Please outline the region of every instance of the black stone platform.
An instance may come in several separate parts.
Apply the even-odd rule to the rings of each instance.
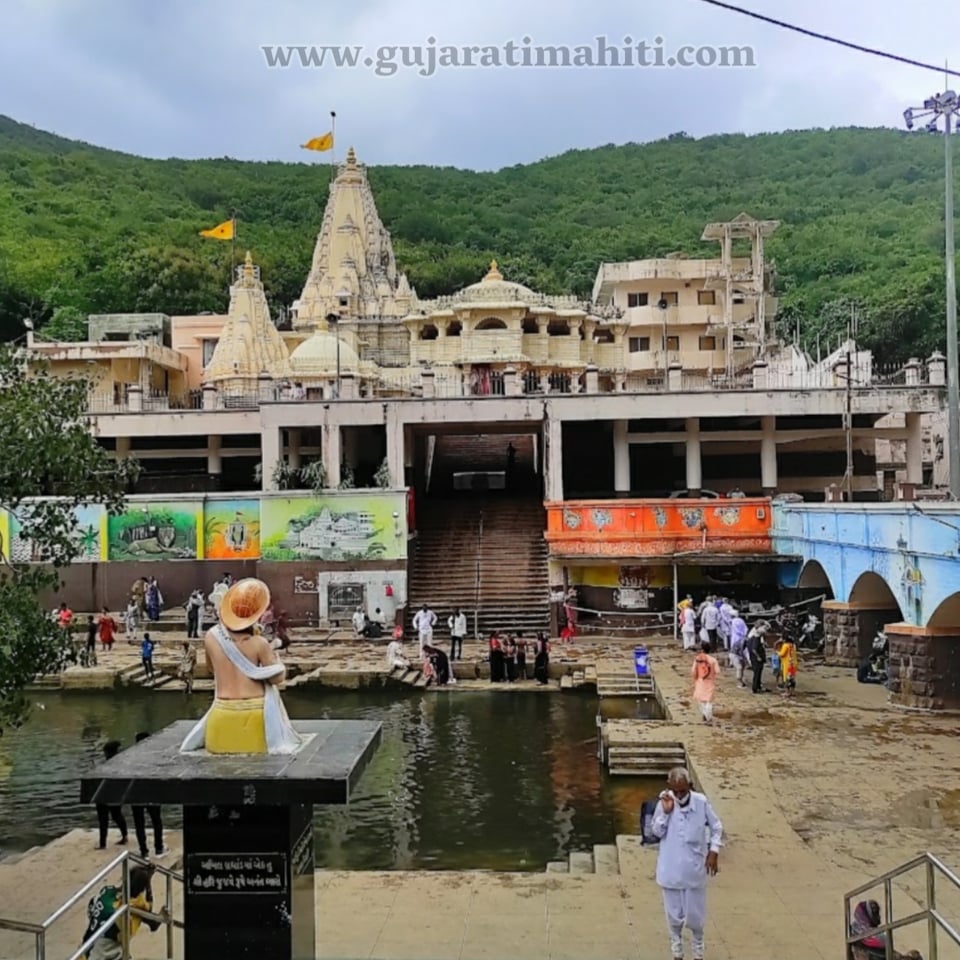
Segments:
[[[92,770],[81,781],[81,802],[111,804],[174,804],[183,805],[185,960],[207,960],[212,957],[253,958],[260,960],[315,960],[314,850],[312,812],[313,804],[346,804],[361,774],[380,743],[381,725],[373,721],[295,721],[293,725],[306,742],[292,755],[213,755],[200,751],[183,755],[178,749],[194,722],[178,721]]]

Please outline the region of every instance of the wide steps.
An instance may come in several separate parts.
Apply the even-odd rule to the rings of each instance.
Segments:
[[[577,851],[569,853],[569,874],[590,874],[594,873],[594,860],[592,852],[582,852]]]
[[[649,742],[625,745],[610,745],[607,749],[607,758],[608,772],[612,775],[650,776],[665,777],[674,767],[687,765],[686,753],[682,744],[677,742],[656,743]]]
[[[593,850],[594,872],[599,875],[618,875],[620,872],[620,864],[618,848],[614,843],[609,845],[594,845]]]

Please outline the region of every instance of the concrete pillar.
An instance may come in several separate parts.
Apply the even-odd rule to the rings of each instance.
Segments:
[[[121,460],[130,456],[131,446],[131,441],[129,437],[116,437],[116,459]]]
[[[296,470],[300,469],[302,463],[301,458],[301,433],[299,429],[291,428],[287,430],[288,436],[288,463],[291,468]]]
[[[677,361],[670,363],[667,372],[667,380],[666,387],[668,391],[673,392],[681,391],[683,387],[683,371],[682,364]]]
[[[760,390],[767,390],[769,382],[768,371],[768,366],[766,362],[761,360],[756,360],[752,366],[753,384],[753,389]]]
[[[599,392],[599,380],[598,369],[595,365],[591,364],[587,366],[585,373],[585,392],[589,394],[595,394]]]
[[[508,397],[517,395],[522,392],[522,385],[519,381],[516,368],[509,366],[504,369],[503,373],[504,395]]]
[[[322,459],[328,488],[335,489],[339,487],[341,478],[341,431],[339,423],[324,423],[322,430]]]
[[[927,361],[928,379],[929,385],[934,386],[944,386],[946,383],[946,363],[944,355],[940,351],[935,351]]]
[[[629,494],[631,486],[629,446],[627,437],[628,431],[628,420],[615,420],[613,426],[614,462],[614,487],[617,497],[624,497]]]
[[[217,435],[208,435],[207,456],[207,473],[211,476],[222,474],[221,437]]]
[[[274,386],[273,378],[266,372],[259,374],[257,381],[257,388],[258,400],[261,402],[268,402],[275,399]]]
[[[545,423],[546,442],[545,485],[545,500],[555,502],[563,500],[563,464],[562,441],[562,422],[558,419],[551,417]]]
[[[435,375],[433,369],[424,369],[421,373],[422,396],[425,398],[432,398],[436,396]]]
[[[549,372],[543,370],[540,375],[540,384],[542,393],[547,394],[550,392],[550,387]]]
[[[702,477],[700,439],[700,426],[698,418],[686,418],[686,485],[689,495],[693,496],[698,495],[702,487]]]
[[[141,412],[143,408],[143,388],[138,384],[130,384],[127,391],[128,401],[128,408],[130,412]]]
[[[264,427],[262,431],[261,450],[262,490],[274,490],[273,477],[281,456],[281,433],[279,428]]]
[[[218,397],[216,385],[213,383],[204,383],[202,386],[202,409],[207,410],[212,410],[217,408],[217,403]]]
[[[391,487],[398,489],[405,488],[406,484],[405,479],[406,446],[405,440],[406,426],[400,422],[398,413],[395,404],[389,414],[385,425],[386,435],[386,456],[390,479]]]
[[[915,386],[921,384],[921,361],[917,358],[913,357],[908,360],[905,366],[905,384],[909,386]]]
[[[356,399],[358,395],[358,386],[357,381],[353,373],[347,372],[341,373],[340,384],[340,397],[343,399]]]
[[[904,416],[907,430],[906,451],[906,482],[911,484],[922,485],[923,479],[923,451],[921,421],[921,414],[917,412],[909,412]]]
[[[761,420],[762,437],[761,442],[761,484],[765,495],[772,496],[776,493],[778,482],[778,474],[777,453],[775,436],[776,422],[775,416],[763,416]]]

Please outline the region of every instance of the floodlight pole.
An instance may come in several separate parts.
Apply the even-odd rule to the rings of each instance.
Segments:
[[[945,254],[946,296],[947,398],[948,406],[947,443],[949,472],[948,483],[951,496],[954,500],[960,500],[960,361],[958,357],[957,304],[955,260],[954,189],[953,181],[952,138],[954,127],[954,116],[960,116],[960,101],[954,91],[948,90],[925,101],[922,107],[908,109],[903,116],[909,129],[913,128],[915,119],[930,117],[925,129],[931,132],[937,132],[939,118],[943,116],[945,123]]]

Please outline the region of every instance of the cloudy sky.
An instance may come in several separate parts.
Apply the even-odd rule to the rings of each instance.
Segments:
[[[692,135],[850,125],[897,126],[904,108],[943,88],[942,76],[830,46],[691,0],[345,0],[4,0],[4,29],[0,38],[0,113],[62,135],[141,155],[305,160],[299,142],[328,130],[330,110],[337,111],[338,154],[349,144],[369,163],[422,163],[492,169],[598,144],[655,140],[682,129]],[[599,35],[610,45],[646,41],[652,60],[657,36],[665,59],[681,47],[751,47],[756,65],[751,68],[529,67],[445,68],[423,77],[414,66],[380,77],[375,70],[380,47],[463,46],[545,45],[596,48]],[[945,0],[740,0],[745,7],[871,46],[939,64],[950,56],[960,68],[960,45],[954,31],[939,29],[949,10]],[[357,67],[309,66],[268,67],[263,46],[362,46]]]

